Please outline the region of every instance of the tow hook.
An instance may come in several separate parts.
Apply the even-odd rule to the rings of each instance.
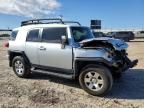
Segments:
[[[138,63],[138,59],[131,61],[126,55],[125,58],[124,58],[127,64],[128,68],[132,68],[136,66]]]
[[[138,59],[135,60],[130,63],[130,68],[131,68],[135,67],[138,63]]]

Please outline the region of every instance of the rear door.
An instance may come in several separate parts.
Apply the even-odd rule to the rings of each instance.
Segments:
[[[31,63],[32,64],[39,65],[39,61],[38,50],[38,44],[40,43],[40,39],[39,36],[40,30],[38,29],[33,29],[28,32],[25,46],[25,52]]]
[[[72,48],[73,47],[69,46],[68,41],[64,49],[62,49],[61,44],[62,46],[61,41],[61,36],[66,36],[67,38],[67,30],[68,32],[67,28],[62,27],[56,28],[58,27],[54,28],[56,27],[52,28],[44,28],[42,32],[42,37],[41,35],[42,40],[41,44],[39,46],[39,53],[40,65],[43,66],[44,66],[51,69],[58,69],[59,71],[62,70],[71,70],[72,68]]]

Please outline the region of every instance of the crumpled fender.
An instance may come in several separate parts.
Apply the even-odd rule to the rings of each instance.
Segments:
[[[92,48],[96,47],[94,48],[102,46],[101,47],[103,46],[104,47],[110,47],[115,49],[116,50],[120,50],[118,51],[123,50],[128,48],[128,44],[123,41],[123,40],[111,38],[105,37],[99,37],[101,38],[97,38],[87,39],[80,42],[80,46],[83,48]]]

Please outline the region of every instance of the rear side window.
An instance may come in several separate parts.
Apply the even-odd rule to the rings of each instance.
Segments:
[[[61,36],[67,36],[66,29],[67,28],[44,28],[43,31],[42,36],[42,40],[43,42],[56,43],[61,43]]]
[[[29,32],[27,36],[27,40],[25,41],[32,42],[38,42],[39,40],[39,29],[37,29],[33,30],[29,31]]]
[[[11,35],[10,36],[10,40],[14,41],[15,40],[18,33],[18,31],[12,31]]]

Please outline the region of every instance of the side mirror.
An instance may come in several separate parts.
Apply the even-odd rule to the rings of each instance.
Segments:
[[[60,48],[64,49],[65,47],[65,43],[66,45],[67,40],[66,36],[61,36],[61,41],[62,47]]]

